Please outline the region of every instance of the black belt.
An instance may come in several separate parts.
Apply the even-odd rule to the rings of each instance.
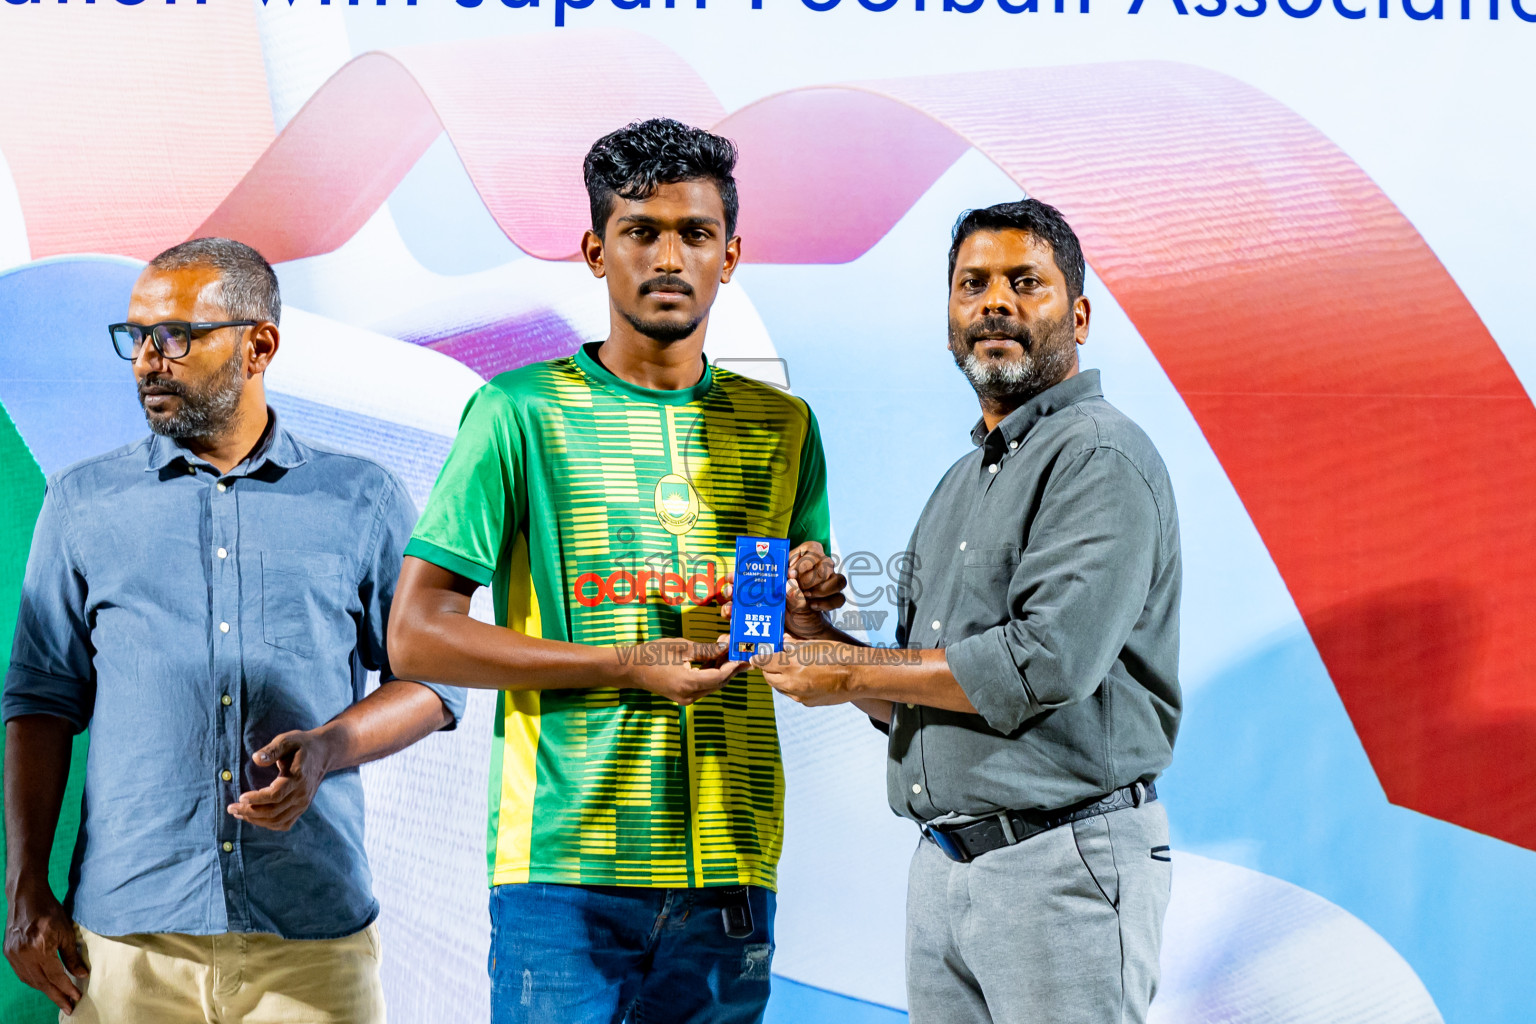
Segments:
[[[1016,844],[1038,834],[1068,823],[1117,810],[1137,807],[1157,799],[1155,784],[1136,782],[1088,804],[1055,810],[1006,811],[974,822],[950,826],[929,824],[922,827],[923,834],[951,859],[963,863],[996,849]]]

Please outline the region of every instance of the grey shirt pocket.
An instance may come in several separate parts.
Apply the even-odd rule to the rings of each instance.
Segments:
[[[950,617],[953,628],[944,630],[944,637],[957,640],[1008,621],[1010,613],[1007,597],[1010,583],[1019,565],[1022,552],[1018,545],[969,550],[964,553],[955,605]]]

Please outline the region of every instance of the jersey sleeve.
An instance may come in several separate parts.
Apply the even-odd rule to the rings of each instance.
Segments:
[[[513,399],[493,383],[478,390],[466,406],[457,435],[403,554],[425,560],[484,586],[490,586],[511,533],[527,513],[526,482],[521,475],[523,438]]]
[[[799,476],[789,529],[788,537],[791,547],[813,540],[819,542],[825,551],[831,552],[830,529],[830,515],[826,489],[827,477],[825,460],[817,419],[807,403],[805,407],[807,431],[802,445]]]
[[[398,679],[389,667],[387,630],[401,566],[403,548],[417,519],[415,508],[400,482],[392,473],[385,471],[372,536],[365,552],[365,567],[359,584],[358,593],[363,612],[358,624],[358,655],[365,668],[380,672],[380,683]],[[462,718],[467,698],[465,688],[432,682],[419,682],[439,696],[452,719],[443,729],[454,729]]]

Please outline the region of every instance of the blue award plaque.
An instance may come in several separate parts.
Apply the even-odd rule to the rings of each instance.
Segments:
[[[737,537],[733,587],[729,658],[733,660],[745,660],[757,653],[772,653],[782,649],[789,543],[786,538]]]

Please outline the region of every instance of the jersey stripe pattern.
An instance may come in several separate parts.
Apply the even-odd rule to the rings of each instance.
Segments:
[[[619,648],[619,657],[640,657],[637,642],[675,636],[711,642],[729,629],[713,599],[731,568],[738,534],[830,542],[824,461],[814,416],[802,399],[714,366],[695,387],[674,392],[642,389],[609,373],[596,358],[595,343],[566,358],[532,365],[497,376],[475,394],[407,552],[493,588],[497,623],[536,637]],[[751,884],[773,887],[783,834],[783,779],[771,691],[753,670],[687,708],[638,688],[511,690],[500,693],[490,779],[488,844],[490,883],[545,882],[663,887]]]

